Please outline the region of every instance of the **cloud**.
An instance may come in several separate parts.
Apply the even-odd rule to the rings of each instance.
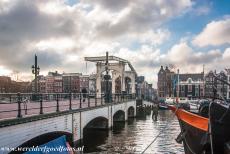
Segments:
[[[209,14],[211,10],[209,6],[203,6],[199,7],[196,7],[198,8],[194,9],[193,13],[194,13],[199,16],[201,15],[205,15]]]
[[[217,21],[213,21],[206,25],[206,26],[201,33],[196,36],[193,41],[193,44],[198,46],[200,47],[209,46],[207,45],[217,46],[225,44],[230,44],[230,18],[228,17],[225,19]]]
[[[201,71],[203,62],[210,67],[214,64],[220,63],[222,68],[229,57],[230,53],[229,49],[222,51],[214,49],[206,52],[196,51],[189,45],[188,40],[182,40],[178,43],[173,45],[170,49],[164,52],[160,50],[160,45],[170,38],[171,32],[162,25],[177,16],[183,15],[192,5],[191,0],[181,0],[177,1],[171,0],[165,1],[155,0],[157,1],[148,0],[144,1],[140,0],[84,0],[70,6],[66,4],[66,0],[48,0],[44,1],[36,0],[17,0],[7,1],[0,1],[0,72],[8,73],[12,70],[17,70],[26,76],[21,78],[31,77],[31,66],[34,62],[34,54],[38,54],[38,61],[41,68],[41,73],[45,74],[49,71],[57,70],[61,72],[86,72],[86,65],[84,61],[84,56],[99,56],[104,55],[107,50],[110,55],[114,55],[129,60],[135,68],[140,76],[145,74],[147,81],[156,83],[156,74],[159,70],[159,66],[172,63],[181,68],[185,72],[189,70]],[[219,37],[223,34],[227,34],[226,30],[218,28],[211,38],[216,40],[223,39],[230,39],[227,37]],[[87,73],[95,72],[95,65],[92,63],[87,63]],[[217,25],[226,26],[226,19],[222,21],[214,21],[211,25]],[[207,26],[200,35],[208,32],[211,26]],[[207,39],[204,41],[211,41]]]
[[[177,15],[183,14],[183,11],[187,8],[189,8],[192,4],[190,0],[185,0],[175,1],[171,0],[166,2],[164,1],[154,1],[148,0],[144,1],[140,0],[130,1],[123,1],[120,3],[115,0],[108,1],[104,0],[98,0],[96,1],[83,1],[83,3],[87,3],[89,5],[94,5],[93,9],[88,13],[87,17],[92,23],[95,29],[96,37],[105,39],[112,38],[131,33],[135,33],[140,34],[142,33],[157,27],[161,25],[161,24]]]

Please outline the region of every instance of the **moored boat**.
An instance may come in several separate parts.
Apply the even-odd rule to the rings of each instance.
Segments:
[[[209,104],[209,117],[207,118],[200,115],[189,112],[184,110],[185,109],[178,108],[174,106],[168,106],[176,115],[180,124],[181,132],[178,136],[176,140],[179,142],[183,142],[184,148],[186,154],[199,154],[204,153],[209,154],[221,154],[226,152],[230,152],[229,144],[230,140],[230,109],[228,105],[219,104],[214,102]]]
[[[23,154],[42,154],[44,153],[55,154],[59,153],[64,154],[74,154],[73,149],[70,145],[66,140],[66,136],[64,135],[60,137],[46,143],[42,145],[38,146],[34,148],[30,148],[26,149],[29,150]]]
[[[168,110],[168,108],[167,104],[163,103],[159,103],[159,110]]]

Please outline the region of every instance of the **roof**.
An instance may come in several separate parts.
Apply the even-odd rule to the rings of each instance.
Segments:
[[[190,78],[194,81],[203,80],[203,73],[197,73],[193,74],[189,73],[191,74],[179,74],[179,80],[182,81],[186,81]],[[175,74],[176,76],[178,75],[176,74]]]

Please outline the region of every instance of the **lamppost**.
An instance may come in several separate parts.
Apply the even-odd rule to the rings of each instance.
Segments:
[[[177,90],[177,100],[176,100],[178,104],[179,98],[179,93],[180,89],[178,88],[180,88],[179,83],[180,82],[179,79],[179,68],[177,71],[178,74],[177,79],[177,84],[178,82],[177,87],[178,85]]]
[[[104,79],[106,83],[105,88],[105,103],[110,103],[110,94],[109,85],[109,81],[111,78],[110,74],[109,76],[108,63],[108,52],[106,52],[106,57],[105,68],[106,74],[104,75]]]
[[[35,76],[35,80],[34,78],[35,83],[35,87],[34,85],[35,88],[35,92],[34,90],[35,94],[38,92],[37,76],[39,75],[40,69],[38,65],[37,64],[37,56],[35,53],[35,63],[36,64],[32,65],[32,74],[36,75]]]

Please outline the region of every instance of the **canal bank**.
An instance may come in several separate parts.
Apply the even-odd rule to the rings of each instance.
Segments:
[[[183,145],[176,143],[175,139],[180,131],[179,124],[176,117],[174,116],[172,112],[168,110],[160,111],[159,110],[158,119],[159,120],[155,121],[152,118],[152,111],[147,115],[128,120],[127,122],[120,122],[114,123],[113,130],[107,131],[102,131],[98,130],[98,131],[93,130],[92,132],[88,132],[86,137],[84,139],[84,153],[139,153],[143,152],[150,143],[156,138],[156,139],[146,151],[145,153],[152,153],[150,154],[159,153],[184,153]]]

